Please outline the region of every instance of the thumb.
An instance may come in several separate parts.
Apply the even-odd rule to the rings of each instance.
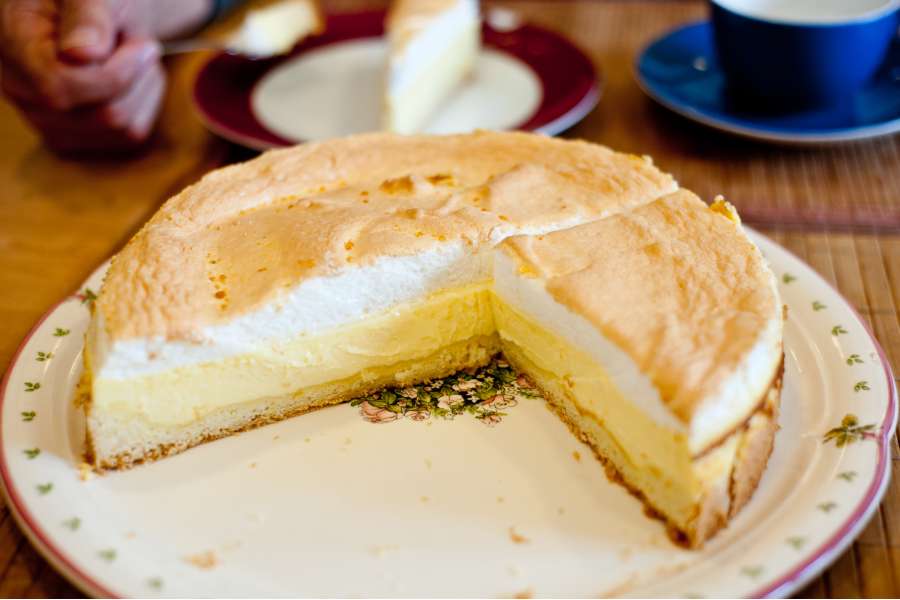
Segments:
[[[89,62],[100,61],[108,57],[113,49],[117,32],[114,17],[107,0],[63,0],[60,14],[59,51],[62,56],[78,62]]]

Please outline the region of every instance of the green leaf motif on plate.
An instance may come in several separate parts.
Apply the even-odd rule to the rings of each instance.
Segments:
[[[866,391],[870,391],[870,389],[869,385],[867,381],[858,381],[854,386],[854,392]]]
[[[38,448],[30,448],[32,449],[27,449],[23,450],[23,452],[29,460],[32,459],[36,458],[40,453],[40,449]]]
[[[818,301],[813,301],[812,303],[812,307],[814,311],[820,311],[827,308],[827,306],[822,303]]]
[[[28,382],[24,382],[24,387],[26,392],[32,392],[36,391],[41,388],[41,384],[38,382]]]
[[[802,536],[793,536],[786,539],[786,543],[796,550],[801,550],[806,542],[806,538]]]
[[[163,586],[163,580],[159,577],[152,577],[147,580],[147,585],[152,589],[156,590],[160,590]]]
[[[485,367],[472,371],[462,371],[440,379],[434,379],[415,386],[386,389],[352,400],[349,405],[359,408],[360,415],[366,420],[373,423],[388,423],[404,418],[423,422],[433,417],[450,420],[464,413],[472,416],[488,426],[497,425],[506,414],[505,410],[516,406],[521,399],[540,398],[540,394],[525,377],[518,374],[503,359],[495,358]]]
[[[832,336],[836,336],[844,334],[846,334],[849,332],[841,325],[835,325],[831,330],[831,332]]]
[[[37,413],[34,411],[25,411],[21,412],[21,414],[23,421],[28,422],[29,422],[33,421],[36,416]]]
[[[864,362],[858,354],[850,354],[846,359],[847,365],[851,366],[855,364],[861,364]]]
[[[786,273],[782,276],[782,280],[785,284],[789,284],[796,280],[796,277],[788,273]]]
[[[97,553],[100,558],[108,562],[111,562],[115,560],[117,556],[117,553],[115,549],[110,548],[102,550]]]
[[[81,522],[80,518],[76,517],[73,517],[63,522],[63,526],[71,530],[71,531],[75,531],[79,529]]]
[[[824,444],[834,440],[837,447],[842,447],[858,441],[862,439],[875,439],[875,433],[874,435],[875,424],[860,425],[857,417],[852,414],[846,414],[842,420],[840,426],[830,429],[824,436]]]
[[[44,352],[38,351],[36,354],[36,358],[35,360],[39,362],[43,362],[47,361],[53,357],[53,352]]]
[[[818,503],[817,508],[824,513],[829,513],[838,506],[836,503],[831,501],[826,502]]]
[[[762,566],[757,565],[755,566],[749,566],[741,568],[741,574],[752,579],[756,579],[762,574],[764,570]]]
[[[81,302],[83,304],[90,304],[94,302],[97,298],[95,292],[89,288],[85,288],[84,291],[75,295]]]
[[[857,475],[857,471],[844,471],[837,474],[837,477],[844,480],[849,483],[852,482]]]
[[[60,337],[67,336],[70,332],[70,330],[68,329],[61,328],[57,327],[54,332],[53,335],[56,337]]]
[[[45,495],[51,492],[53,488],[53,484],[49,482],[48,483],[38,484],[36,488],[40,495]]]

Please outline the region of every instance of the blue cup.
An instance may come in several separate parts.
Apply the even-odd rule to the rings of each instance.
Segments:
[[[733,101],[762,110],[781,110],[833,105],[845,102],[869,80],[883,62],[900,23],[900,0],[710,0],[715,45],[719,62],[725,75],[727,91]]]

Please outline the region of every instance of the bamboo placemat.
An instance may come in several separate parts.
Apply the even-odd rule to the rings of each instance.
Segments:
[[[635,84],[631,72],[636,52],[659,34],[679,24],[704,17],[706,9],[702,0],[569,1],[508,0],[496,3],[520,12],[529,20],[566,34],[589,55],[604,75],[604,95],[598,108],[567,135],[604,143],[620,150],[652,155],[657,163],[707,199],[722,192],[739,207],[745,219],[807,261],[848,298],[871,326],[895,368],[900,364],[900,328],[897,305],[900,294],[900,216],[900,136],[877,141],[817,150],[771,147],[715,133],[671,114],[644,97]],[[0,153],[0,370],[4,370],[25,332],[49,306],[76,287],[102,259],[116,250],[167,196],[213,165],[251,156],[205,136],[188,108],[189,79],[180,61],[171,82],[161,135],[149,153],[126,164],[67,163],[47,155],[10,108],[0,105],[0,137],[5,152]],[[892,449],[894,475],[884,503],[855,544],[822,576],[800,594],[815,597],[900,597],[900,486],[896,437]],[[23,538],[5,506],[0,511],[0,597],[79,596]],[[329,10],[349,10],[384,5],[383,0],[326,0]]]

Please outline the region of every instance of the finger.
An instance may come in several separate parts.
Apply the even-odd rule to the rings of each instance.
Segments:
[[[145,140],[150,134],[156,122],[160,112],[166,87],[166,78],[163,70],[160,65],[148,80],[146,88],[142,90],[141,96],[142,101],[136,113],[133,121],[127,132],[128,137],[137,142]]]
[[[135,123],[142,119],[142,115],[159,103],[159,94],[157,89],[162,87],[163,76],[161,66],[155,65],[145,70],[131,88],[121,96],[103,106],[98,109],[100,121],[106,126],[113,128],[126,130],[134,127]]]
[[[56,27],[55,23],[58,17],[56,4],[50,0],[11,0],[0,4],[0,52],[6,57],[13,55],[28,42],[36,39],[52,37]]]
[[[82,63],[101,61],[109,57],[113,50],[117,32],[113,14],[107,0],[63,0],[60,13],[59,52],[62,57]]]
[[[159,112],[165,88],[165,72],[158,63],[146,71],[124,95],[109,103],[78,108],[67,111],[58,111],[28,103],[19,104],[22,111],[35,128],[41,132],[47,145],[56,151],[64,153],[122,151],[138,147],[149,137]]]
[[[52,55],[43,49],[55,46],[55,24],[57,17],[55,4],[49,0],[17,0],[0,3],[0,60],[2,60],[4,71],[13,68],[18,69],[21,76],[31,72],[34,67],[42,68],[48,63],[44,59],[38,66],[34,60],[38,55]]]
[[[108,101],[125,93],[134,83],[141,73],[158,60],[160,53],[159,44],[153,40],[132,38],[120,45],[109,59],[103,63],[94,65],[71,66],[63,65],[52,75],[55,79],[46,83],[41,89],[45,92],[44,98],[53,107],[64,110],[78,105]]]

